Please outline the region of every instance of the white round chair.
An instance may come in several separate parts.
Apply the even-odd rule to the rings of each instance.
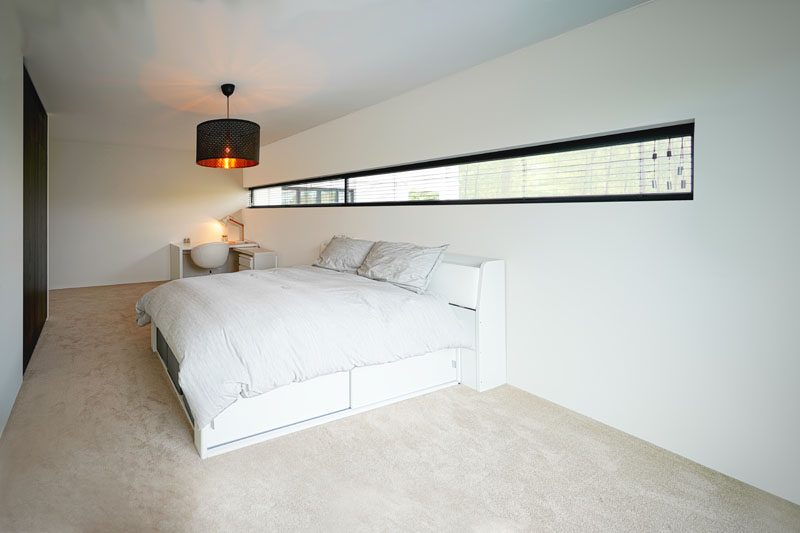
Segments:
[[[227,262],[229,253],[229,247],[227,243],[223,242],[211,242],[194,246],[191,250],[190,255],[192,260],[198,267],[209,270],[209,274],[214,269],[223,266]]]

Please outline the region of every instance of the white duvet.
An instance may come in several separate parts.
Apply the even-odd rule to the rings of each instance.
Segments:
[[[419,295],[384,282],[379,282],[355,275],[311,267],[294,267],[207,276],[173,281],[149,291],[136,304],[138,325],[143,326],[153,319],[180,362],[180,384],[199,427],[204,427],[238,398],[255,396],[284,385],[362,366],[389,362],[447,348],[468,347],[473,344],[447,302],[434,295]]]

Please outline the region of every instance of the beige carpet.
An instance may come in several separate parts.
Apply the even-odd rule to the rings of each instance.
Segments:
[[[401,531],[596,531],[800,531],[800,507],[736,481],[598,423],[508,386],[481,395],[463,387],[455,387],[203,461],[194,452],[190,430],[155,356],[149,351],[149,329],[134,326],[133,303],[153,283],[121,286],[53,291],[50,319],[29,368],[8,425],[0,441],[0,531],[234,531],[238,530]]]

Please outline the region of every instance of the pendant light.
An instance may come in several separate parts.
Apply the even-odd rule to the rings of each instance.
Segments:
[[[235,84],[226,83],[220,86],[222,93],[226,96],[227,108],[226,118],[206,121],[197,125],[196,148],[196,164],[207,167],[231,169],[256,166],[259,162],[260,136],[260,126],[253,122],[241,119],[230,119],[229,100],[235,89]]]

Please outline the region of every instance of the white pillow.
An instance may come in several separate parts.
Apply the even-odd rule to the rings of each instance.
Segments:
[[[323,268],[344,272],[355,273],[358,268],[363,262],[373,245],[373,241],[353,239],[342,235],[338,236],[334,236],[322,252],[314,265]]]
[[[385,281],[420,294],[425,292],[432,278],[435,269],[441,261],[444,252],[448,245],[444,245],[436,247],[423,247],[409,243],[377,241],[373,246],[357,271],[358,275],[379,281]]]

